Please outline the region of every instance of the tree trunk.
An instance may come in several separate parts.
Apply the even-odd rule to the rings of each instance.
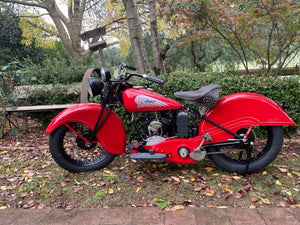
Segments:
[[[148,73],[149,71],[148,60],[143,37],[143,33],[140,22],[139,18],[138,13],[136,10],[136,5],[133,0],[123,0],[123,2],[125,9],[126,15],[129,31],[129,35],[131,43],[134,60],[136,68],[139,73]]]
[[[51,0],[53,1],[48,1],[47,5],[47,9],[58,31],[60,37],[70,57],[74,60],[75,64],[80,65],[83,60],[83,56],[81,46],[81,41],[80,36],[82,25],[81,25],[83,17],[83,13],[86,5],[81,6],[84,8],[77,7],[80,5],[80,0],[74,0],[70,6],[69,4],[68,11],[69,19],[65,17],[59,9],[55,1]]]
[[[86,11],[87,0],[75,0],[69,1],[68,8],[68,17],[63,14],[58,7],[55,0],[40,1],[28,0],[6,0],[2,2],[15,3],[31,7],[42,8],[48,12],[54,23],[58,32],[58,36],[61,38],[62,42],[66,49],[69,55],[74,61],[79,66],[82,62],[85,55],[92,54],[89,52],[83,52],[81,45],[80,32],[81,34],[83,16],[85,9]]]
[[[156,1],[154,0],[149,0],[150,21],[151,40],[151,44],[153,55],[154,61],[152,65],[152,67],[156,75],[166,73],[166,71],[164,67],[163,60],[161,56],[160,51],[158,36],[157,23],[157,18],[156,13],[157,15],[156,6]]]

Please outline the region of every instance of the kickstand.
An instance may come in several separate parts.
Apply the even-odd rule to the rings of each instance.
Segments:
[[[204,133],[206,134],[203,134],[203,139],[198,147],[191,153],[189,155],[192,159],[196,161],[200,161],[204,159],[206,155],[206,151],[205,150],[201,150],[202,147],[205,141],[207,141],[211,142],[212,140],[212,139],[208,133]]]
[[[245,169],[245,174],[249,174],[249,166],[251,155],[251,151],[252,151],[251,147],[248,146],[246,151],[247,153],[246,168],[245,167],[246,171]]]

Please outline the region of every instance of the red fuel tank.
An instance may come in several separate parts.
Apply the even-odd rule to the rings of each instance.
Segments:
[[[183,106],[180,103],[170,98],[168,98],[164,96],[154,92],[150,90],[139,88],[128,88],[130,89],[126,89],[123,93],[123,100],[125,108],[130,112],[138,112],[155,111],[172,110],[179,109]]]

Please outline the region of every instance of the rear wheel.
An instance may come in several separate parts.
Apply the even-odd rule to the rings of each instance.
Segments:
[[[240,173],[238,174],[252,173],[256,172],[264,168],[272,162],[280,152],[283,141],[283,128],[279,126],[269,126],[265,127],[253,127],[247,137],[248,141],[253,143],[252,147],[247,148],[247,145],[240,145],[221,147],[211,147],[207,148],[207,152],[210,153],[209,156],[218,166],[228,171],[233,172]],[[238,129],[237,134],[242,137],[246,134],[248,128],[243,128],[239,130]],[[219,154],[212,154],[217,153]]]
[[[58,165],[67,170],[73,172],[79,172],[90,171],[100,169],[108,165],[114,159],[116,155],[109,153],[103,149],[99,143],[88,144],[84,139],[91,141],[92,131],[88,127],[80,123],[69,123],[68,125],[72,128],[72,132],[67,126],[63,125],[58,128],[51,134],[49,143],[51,155]]]

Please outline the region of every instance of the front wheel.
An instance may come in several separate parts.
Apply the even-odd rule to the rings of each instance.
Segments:
[[[113,161],[116,155],[109,153],[103,149],[101,145],[98,143],[89,144],[83,139],[90,140],[92,135],[92,131],[86,126],[80,123],[68,123],[71,129],[64,125],[61,126],[51,133],[49,144],[51,154],[56,163],[63,168],[71,172],[82,172],[91,171],[103,168]]]
[[[272,162],[276,158],[280,151],[283,141],[283,128],[280,126],[269,126],[265,127],[253,127],[251,131],[247,137],[248,141],[254,143],[250,149],[246,149],[246,147],[237,146],[225,147],[210,147],[206,149],[212,161],[216,162],[216,165],[228,171],[237,173],[242,174],[249,173],[253,173],[258,171],[264,168]],[[242,137],[247,133],[248,128],[242,128],[237,131],[236,133]]]

